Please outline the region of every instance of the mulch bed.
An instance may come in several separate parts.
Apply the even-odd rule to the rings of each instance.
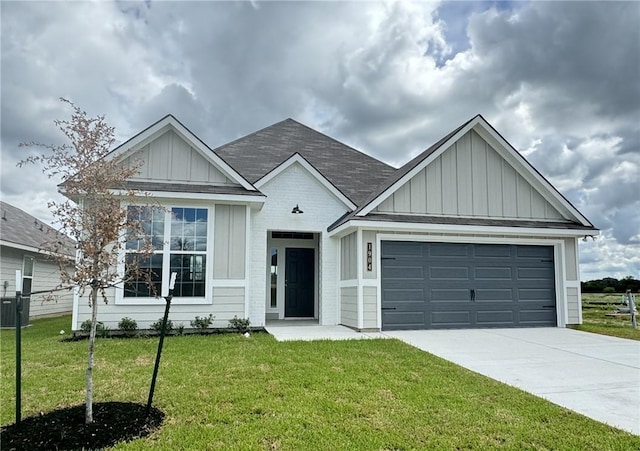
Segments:
[[[145,405],[136,403],[116,402],[93,403],[94,424],[85,425],[85,404],[61,409],[23,419],[19,425],[12,424],[0,428],[0,445],[3,451],[7,450],[94,450],[112,446],[119,443],[147,436],[161,426],[165,414],[155,407],[151,408],[149,417],[145,418]]]

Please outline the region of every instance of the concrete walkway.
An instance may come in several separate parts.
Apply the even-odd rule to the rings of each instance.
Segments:
[[[280,320],[278,321],[267,322],[265,329],[278,341],[284,341],[301,340],[305,341],[314,340],[337,340],[360,339],[383,338],[390,338],[379,332],[367,333],[365,332],[361,333],[347,327],[338,325],[332,326],[322,326],[318,324],[317,320]]]
[[[409,344],[491,378],[511,385],[594,419],[633,433],[640,436],[640,342],[560,328],[530,328],[519,329],[449,330],[425,331],[405,331],[383,332],[388,336],[397,338]]]
[[[385,338],[395,338],[481,374],[516,387],[591,418],[633,433],[640,436],[640,342],[561,328],[492,329],[474,330],[400,331],[376,333],[360,333],[343,326],[321,326],[315,321],[275,321],[267,324],[266,328],[278,341],[299,340],[335,340]]]

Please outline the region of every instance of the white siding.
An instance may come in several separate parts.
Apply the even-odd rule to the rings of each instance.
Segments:
[[[40,291],[52,289],[59,287],[61,282],[58,264],[54,261],[50,260],[39,254],[23,251],[3,246],[0,250],[0,290],[2,290],[2,297],[15,297],[15,270],[23,270],[23,260],[26,255],[34,258],[34,263],[32,291]],[[73,293],[69,291],[58,291],[48,294],[39,294],[31,296],[29,308],[30,318],[68,314],[72,312]],[[6,291],[3,285],[6,280],[8,283]]]
[[[357,328],[358,324],[357,317],[357,287],[342,287],[340,290],[341,299],[340,300],[341,309],[340,314],[340,324],[354,328]]]
[[[567,307],[568,313],[567,324],[580,324],[580,315],[579,311],[581,308],[580,290],[576,287],[567,287],[566,292]]]
[[[377,311],[378,307],[377,300],[377,287],[365,286],[363,288],[363,329],[379,329],[380,326],[377,323],[377,318],[378,316]]]
[[[209,183],[220,185],[226,185],[235,184],[224,173],[210,162],[198,151],[181,138],[173,131],[169,130],[142,148],[133,155],[124,160],[123,164],[129,167],[137,161],[142,161],[140,172],[135,178],[146,180],[168,180],[176,182]]]
[[[211,327],[218,327],[223,328],[228,326],[228,321],[235,316],[244,317],[244,310],[245,300],[243,287],[213,287],[213,304],[200,305],[171,304],[169,317],[177,328],[181,323],[186,328],[190,328],[190,321],[194,320],[196,315],[202,317],[211,314],[215,317]],[[129,317],[136,320],[139,329],[148,329],[152,323],[158,321],[164,314],[165,306],[161,304],[145,305],[116,305],[112,302],[105,304],[99,300],[98,313],[98,321],[103,322],[105,326],[113,330],[117,329],[118,324],[123,317]],[[79,299],[78,323],[74,326],[74,330],[79,330],[80,324],[91,317],[91,311],[86,296]]]
[[[422,214],[551,220],[563,220],[562,215],[476,132],[472,130],[462,137],[448,149],[378,206],[374,211],[386,213]]]

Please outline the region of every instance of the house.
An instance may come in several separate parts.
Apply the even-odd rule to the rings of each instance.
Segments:
[[[154,196],[168,211],[147,220],[157,251],[147,264],[155,271],[157,287],[167,287],[171,271],[179,273],[171,309],[171,320],[186,324],[197,316],[214,314],[214,326],[225,327],[232,317],[249,318],[253,326],[263,326],[267,321],[309,317],[324,325],[340,324],[359,330],[558,326],[582,323],[577,240],[598,230],[480,115],[468,120],[398,170],[289,118],[213,150],[170,114],[116,148],[110,155],[128,166],[136,159],[144,162],[138,175],[127,183]],[[134,317],[143,328],[162,317],[165,300],[151,297],[145,285],[134,282],[110,291],[111,301],[99,309],[99,320],[114,329],[122,316]],[[73,329],[90,317],[88,304],[74,300]]]
[[[31,292],[40,292],[22,299],[29,299],[29,317],[34,318],[72,313],[73,295],[72,290],[53,291],[48,293],[44,291],[58,288],[61,284],[59,264],[46,249],[50,248],[49,244],[55,241],[61,243],[61,253],[72,261],[75,256],[75,244],[73,240],[59,233],[55,229],[15,206],[0,201],[0,289],[3,297],[15,297],[16,270],[22,270],[23,288],[22,292],[26,295]]]

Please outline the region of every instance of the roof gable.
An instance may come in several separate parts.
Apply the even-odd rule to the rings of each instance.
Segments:
[[[297,153],[337,189],[358,206],[370,195],[372,188],[384,182],[396,169],[390,166],[291,119],[287,119],[215,149],[215,152],[236,169],[248,180],[253,183],[259,180]]]
[[[556,220],[560,219],[579,223],[585,226],[593,225],[564,197],[479,114],[456,129],[405,165],[370,197],[368,201],[354,213],[359,217],[377,211],[387,213],[407,213],[528,219]],[[413,196],[420,205],[411,208],[411,189],[423,197]],[[431,198],[433,205],[427,205]],[[475,201],[473,195],[475,191],[477,195]],[[484,176],[478,177],[484,170]]]
[[[140,169],[140,174],[131,180],[159,180],[171,183],[209,183],[217,185],[239,185],[250,191],[255,191],[255,187],[226,162],[212,151],[209,147],[171,115],[167,115],[162,119],[136,135],[116,148],[109,154],[109,158],[117,158],[127,165],[132,164],[133,160],[140,159],[143,163]]]
[[[296,164],[301,166],[325,188],[349,208],[349,209],[353,210],[358,207],[334,185],[317,170],[303,157],[299,153],[295,153],[288,159],[279,165],[271,171],[255,182],[255,186],[260,189],[271,180],[275,178],[290,167]]]

